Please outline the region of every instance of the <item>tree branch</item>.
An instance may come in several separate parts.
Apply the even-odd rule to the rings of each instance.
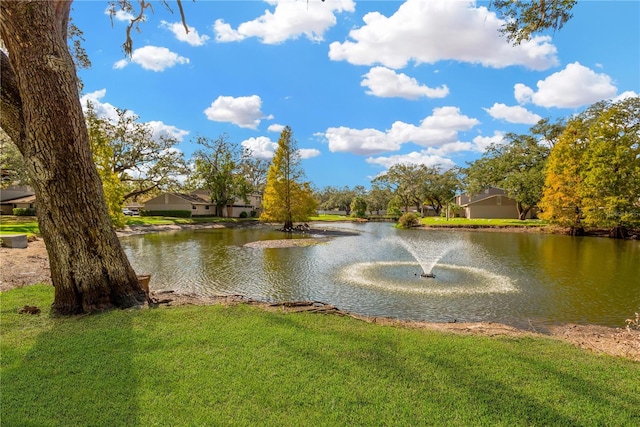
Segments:
[[[1,61],[0,68],[1,75],[0,76],[1,85],[0,96],[0,110],[3,112],[0,115],[0,127],[5,131],[24,155],[25,126],[23,112],[22,101],[17,82],[15,73],[7,55],[2,51],[0,51],[0,57]]]

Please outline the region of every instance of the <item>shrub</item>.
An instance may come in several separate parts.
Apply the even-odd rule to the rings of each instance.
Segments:
[[[397,219],[401,217],[402,216],[402,212],[398,207],[394,206],[390,206],[388,210],[387,211],[387,216],[392,218]]]
[[[402,228],[411,228],[419,225],[420,223],[420,218],[417,214],[408,212],[408,213],[403,214],[400,218],[398,222],[398,225]]]
[[[160,210],[156,211],[140,210],[140,216],[161,216],[170,217],[187,218],[191,218],[192,212],[188,210]]]
[[[354,198],[350,206],[352,211],[352,216],[359,218],[363,218],[366,216],[367,202],[363,197],[359,196]]]
[[[242,211],[239,215],[239,218],[247,218],[248,216],[247,212],[246,211]]]
[[[13,215],[18,216],[35,216],[36,212],[35,208],[14,208],[13,211]]]
[[[257,211],[253,210],[250,213],[250,217],[252,218],[256,218],[257,216]]]

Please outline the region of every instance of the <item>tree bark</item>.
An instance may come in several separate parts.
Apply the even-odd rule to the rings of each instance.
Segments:
[[[524,206],[522,203],[518,202],[517,205],[518,219],[521,220],[525,220],[528,213],[530,211],[532,207],[530,206]]]
[[[629,235],[627,228],[623,226],[616,226],[609,231],[609,237],[611,238],[622,239],[626,239],[630,236]]]
[[[65,315],[94,312],[115,307],[121,308],[144,304],[145,295],[113,229],[108,213],[101,183],[91,155],[88,135],[80,103],[74,64],[68,51],[66,36],[71,0],[41,1],[4,1],[0,3],[0,33],[9,53],[8,58],[2,53],[2,114],[0,123],[23,154],[36,195],[39,226],[49,256],[52,279],[55,288],[54,313]]]

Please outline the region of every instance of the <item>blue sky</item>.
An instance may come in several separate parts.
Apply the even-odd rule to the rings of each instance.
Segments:
[[[125,38],[126,14],[118,14],[111,24],[106,0],[74,1],[72,13],[73,22],[82,29],[92,68],[78,72],[84,83],[83,100],[91,99],[100,114],[112,116],[114,107],[130,110],[159,132],[166,132],[181,140],[177,147],[188,159],[197,147],[191,140],[199,135],[215,138],[226,132],[231,140],[251,149],[255,157],[271,158],[282,127],[289,124],[301,151],[306,178],[317,187],[370,185],[370,180],[397,163],[420,163],[448,168],[479,158],[488,144],[501,141],[506,132],[525,133],[540,118],[568,117],[601,100],[640,94],[640,1],[578,1],[572,20],[560,31],[543,34],[515,48],[496,32],[501,23],[487,2],[455,0],[362,1],[351,0],[183,1],[190,34],[185,33],[174,1],[172,14],[157,2],[138,33],[133,32],[134,48],[132,58],[125,58],[121,46]]]

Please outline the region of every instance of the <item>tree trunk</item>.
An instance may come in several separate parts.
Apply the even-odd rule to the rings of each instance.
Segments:
[[[585,235],[585,231],[583,227],[581,226],[572,226],[570,229],[569,234],[572,236],[583,236]]]
[[[16,144],[26,159],[28,171],[36,194],[39,226],[48,252],[52,279],[55,288],[54,313],[65,315],[94,312],[115,307],[127,307],[144,304],[146,297],[113,229],[108,213],[101,183],[90,152],[88,135],[79,99],[75,69],[67,47],[66,34],[71,1],[4,1],[0,3],[0,33],[9,53],[9,59],[2,52],[2,102],[3,112],[0,124]]]
[[[626,239],[630,236],[629,235],[627,228],[623,226],[617,226],[610,230],[609,235],[610,238],[622,239]]]
[[[528,213],[532,207],[530,206],[526,207],[522,205],[522,204],[518,202],[517,204],[518,218],[520,220],[525,220]]]

